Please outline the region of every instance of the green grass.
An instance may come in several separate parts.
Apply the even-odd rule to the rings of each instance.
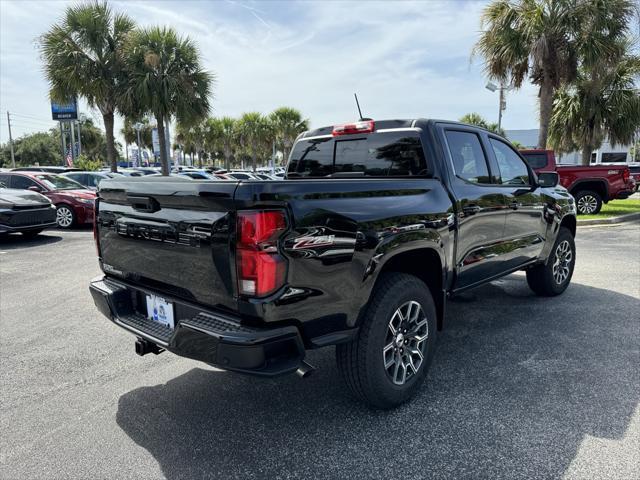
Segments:
[[[603,204],[601,211],[597,214],[593,215],[579,215],[577,220],[598,219],[611,217],[615,217],[627,214],[640,212],[640,199],[634,199],[618,200],[613,200],[606,204]]]

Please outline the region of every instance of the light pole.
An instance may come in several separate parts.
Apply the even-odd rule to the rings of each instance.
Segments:
[[[506,91],[511,90],[511,87],[505,87],[502,83],[498,86],[491,82],[488,82],[485,87],[492,92],[499,91],[499,105],[498,126],[498,130],[501,130],[502,113],[506,108],[506,101],[504,93]]]

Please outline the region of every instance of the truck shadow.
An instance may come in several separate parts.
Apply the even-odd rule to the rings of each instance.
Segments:
[[[640,299],[575,283],[561,298],[541,299],[530,294],[522,275],[515,275],[480,288],[464,301],[449,304],[446,330],[440,334],[437,354],[426,386],[414,401],[392,412],[372,411],[349,398],[337,374],[332,350],[311,352],[308,360],[321,368],[305,381],[293,376],[267,380],[196,368],[162,385],[139,388],[120,396],[116,423],[138,444],[155,456],[167,478],[400,478],[558,478],[568,470],[586,436],[621,440],[638,402],[637,367],[638,363],[637,316]]]

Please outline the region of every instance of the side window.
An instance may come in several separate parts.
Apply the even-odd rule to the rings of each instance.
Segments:
[[[39,186],[31,179],[20,175],[12,176],[11,188],[20,189],[27,189],[33,186]]]
[[[467,132],[451,130],[446,130],[445,134],[451,154],[456,175],[470,182],[483,184],[487,184],[491,183],[486,160],[478,135],[471,132]]]
[[[78,174],[72,173],[74,174],[70,174],[66,175],[66,177],[74,181],[78,182],[82,184],[87,180],[86,176],[82,174]]]
[[[546,153],[523,153],[524,158],[528,162],[532,169],[541,169],[546,167],[548,162],[547,161],[547,157]]]
[[[1,187],[0,188],[9,188],[10,184],[10,176],[8,175],[1,175],[0,173],[0,184],[4,185]]]
[[[500,172],[501,184],[506,185],[530,185],[529,172],[525,163],[512,148],[502,141],[490,137],[490,142],[494,151]]]
[[[101,177],[97,175],[93,174],[86,174],[86,178],[82,180],[86,180],[86,185],[89,187],[97,187],[99,182],[101,179]]]

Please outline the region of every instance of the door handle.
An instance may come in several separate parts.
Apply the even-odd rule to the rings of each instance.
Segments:
[[[462,207],[463,213],[468,216],[474,215],[482,210],[480,206],[473,204]]]

